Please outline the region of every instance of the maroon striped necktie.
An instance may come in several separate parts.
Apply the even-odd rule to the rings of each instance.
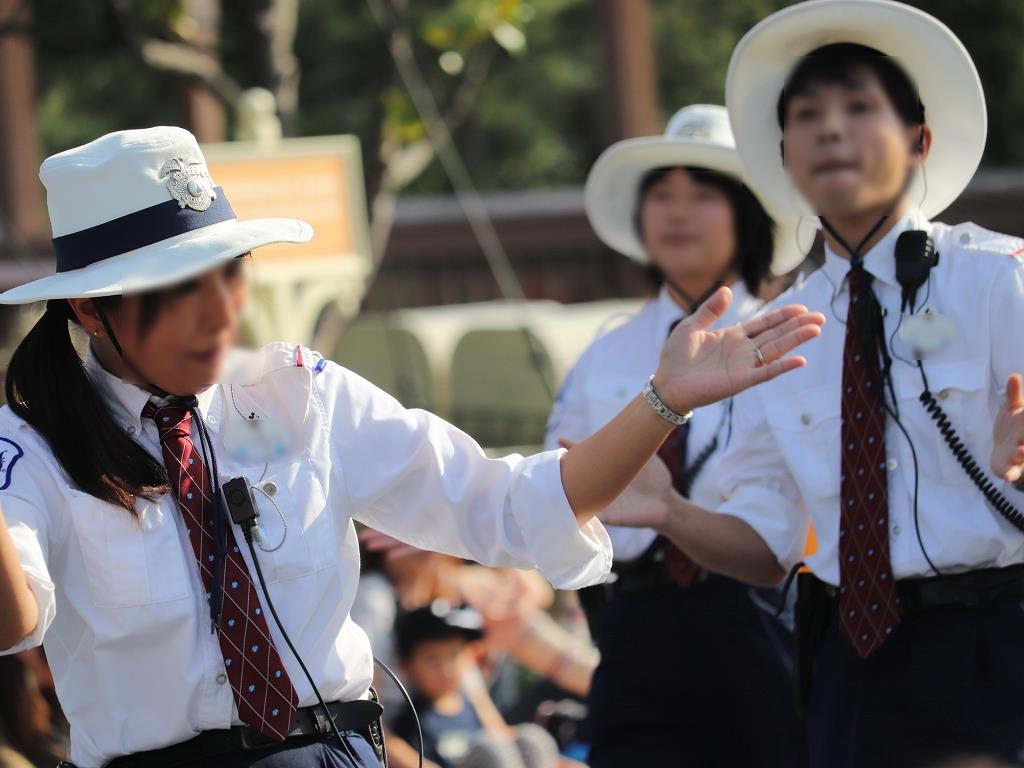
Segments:
[[[272,640],[258,594],[238,547],[231,525],[226,525],[226,546],[221,583],[223,607],[217,630],[227,677],[233,692],[240,720],[274,741],[283,741],[289,732],[298,699]],[[177,405],[159,406],[148,403],[142,416],[154,419],[158,429],[164,462],[208,597],[212,591],[216,559],[216,542],[214,534],[215,504],[209,472],[191,439],[192,414],[189,409]]]
[[[861,333],[857,326],[881,322],[878,307],[860,306],[865,302],[876,302],[870,286],[871,276],[859,266],[849,272],[850,299],[844,347],[841,406],[841,505],[839,542],[840,592],[839,603],[841,632],[863,659],[877,651],[900,621],[899,603],[890,560],[886,454],[884,434],[884,396],[878,344],[873,333]]]

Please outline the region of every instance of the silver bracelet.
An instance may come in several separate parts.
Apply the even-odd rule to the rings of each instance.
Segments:
[[[645,385],[641,393],[643,397],[656,413],[668,421],[678,426],[682,426],[689,422],[693,415],[693,411],[690,411],[685,414],[680,414],[668,407],[661,398],[653,386],[654,375],[652,374]]]

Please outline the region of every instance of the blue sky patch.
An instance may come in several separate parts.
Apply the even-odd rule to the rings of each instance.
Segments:
[[[24,455],[24,452],[18,444],[8,438],[0,437],[0,491],[5,490],[10,486],[13,469],[18,460]]]

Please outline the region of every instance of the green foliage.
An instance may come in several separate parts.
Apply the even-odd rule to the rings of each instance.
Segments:
[[[477,184],[484,190],[580,184],[608,139],[603,117],[604,57],[597,0],[405,0],[402,19],[412,38],[416,60],[443,112],[464,112],[455,132],[455,139]],[[180,80],[144,67],[120,34],[104,0],[34,0],[42,145],[47,154],[90,139],[108,130],[181,121]],[[379,173],[377,153],[383,139],[403,146],[423,139],[425,130],[395,72],[384,31],[379,28],[364,0],[300,0],[295,50],[302,72],[296,131],[304,135],[346,132],[360,136],[370,179]],[[659,105],[664,118],[683,105],[695,102],[722,102],[725,73],[733,45],[759,19],[790,2],[786,0],[652,0]],[[1024,66],[1024,4],[1018,0],[916,0],[915,4],[948,23],[974,55],[989,99],[990,138],[985,164],[1024,164],[1024,133],[1017,128],[1024,110],[1024,90],[1015,87]],[[223,2],[222,46],[224,68],[244,87],[257,82],[248,47],[247,3]],[[189,35],[182,0],[135,0],[139,26],[149,34],[167,40]],[[409,192],[434,193],[449,189],[436,160],[409,188]],[[483,73],[483,87],[471,85]]]
[[[989,134],[983,165],[1019,165],[1024,163],[1024,134],[1020,126],[1024,113],[1024,91],[1018,86],[1024,70],[1024,48],[1020,45],[1024,35],[1024,4],[1018,0],[915,0],[912,4],[942,20],[962,41],[974,60],[985,90],[988,108]]]
[[[64,0],[33,0],[34,34],[37,52],[37,86],[39,94],[39,119],[41,143],[44,154],[50,154],[91,140],[108,131],[179,122],[180,112],[174,77],[141,68],[135,55],[118,38],[105,3],[94,0],[69,3]],[[149,25],[167,24],[178,18],[179,0],[159,0],[153,3],[139,2]]]

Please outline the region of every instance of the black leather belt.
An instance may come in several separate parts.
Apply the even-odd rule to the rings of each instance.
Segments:
[[[896,586],[901,602],[901,610],[907,614],[941,607],[978,605],[1003,597],[1024,595],[1024,564],[999,568],[980,569],[957,574],[934,577],[898,580]],[[826,584],[828,595],[838,599],[838,588]]]
[[[235,726],[229,729],[206,731],[187,741],[160,749],[119,757],[108,763],[106,768],[172,768],[181,764],[226,753],[266,748],[279,744],[248,726]],[[356,731],[369,736],[369,730],[380,718],[383,710],[380,704],[371,700],[358,700],[350,702],[334,702],[326,705],[339,731]],[[286,741],[301,738],[322,738],[331,733],[330,724],[319,706],[297,709]]]

